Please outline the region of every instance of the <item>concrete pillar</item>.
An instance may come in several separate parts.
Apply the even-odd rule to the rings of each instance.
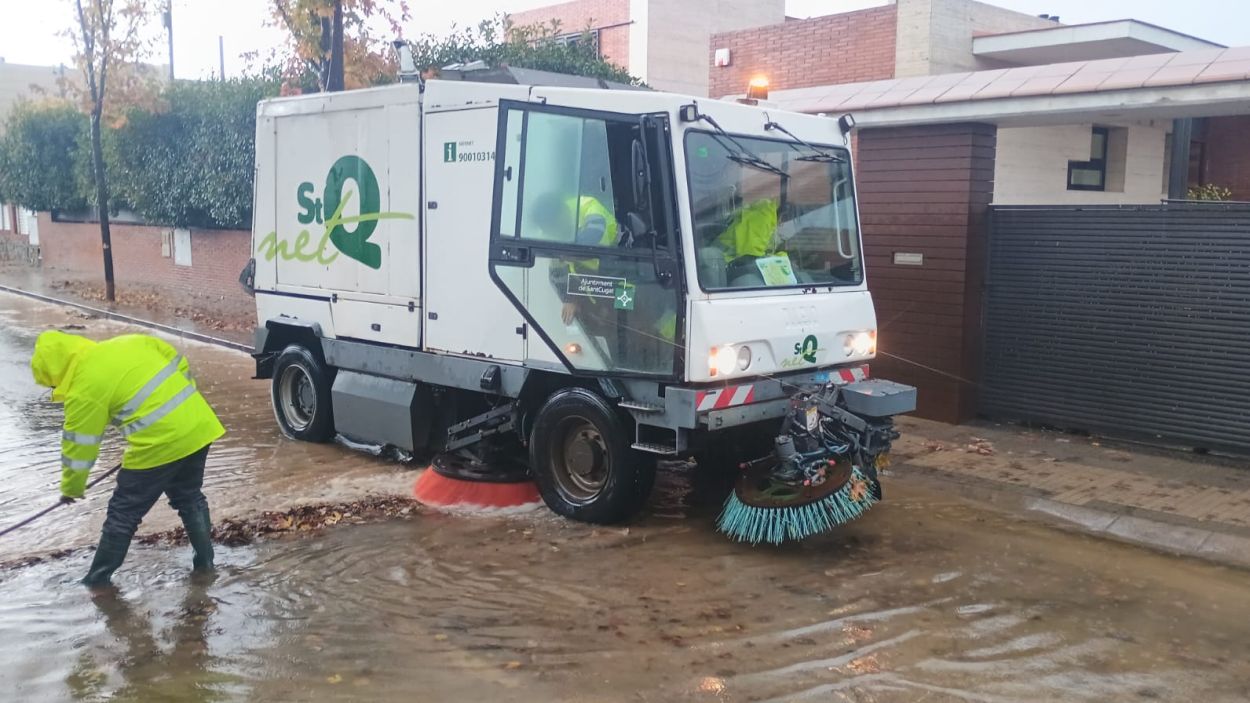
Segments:
[[[1187,198],[1189,182],[1191,141],[1193,137],[1193,120],[1189,118],[1173,120],[1170,161],[1170,172],[1168,176],[1168,200],[1183,200]]]
[[[988,207],[992,200],[997,127],[993,125],[969,123],[919,127],[867,129],[858,132],[857,176],[869,285],[877,310],[880,352],[872,374],[919,387],[919,416],[954,423],[970,420],[976,413],[981,361],[981,311],[986,251]]]

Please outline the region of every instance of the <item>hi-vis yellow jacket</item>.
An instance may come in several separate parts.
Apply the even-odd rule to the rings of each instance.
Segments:
[[[723,251],[727,263],[744,256],[761,257],[773,254],[775,246],[775,235],[778,225],[778,202],[770,199],[763,199],[746,206],[736,213],[729,226],[715,241]]]
[[[210,406],[198,392],[185,359],[168,343],[147,335],[123,335],[98,343],[79,336],[49,330],[38,337],[31,363],[35,383],[53,389],[52,399],[66,406],[62,446],[62,494],[69,497],[82,497],[90,469],[94,466],[107,425],[116,424],[128,443],[122,462],[124,469],[140,470],[157,467],[189,456],[222,436],[225,431]]]

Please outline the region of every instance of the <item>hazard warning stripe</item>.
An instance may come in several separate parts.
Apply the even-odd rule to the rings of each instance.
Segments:
[[[704,411],[722,409],[747,404],[754,400],[754,384],[749,384],[708,391],[700,391],[696,393],[696,406],[698,411]]]
[[[860,367],[838,370],[838,375],[844,383],[851,383],[866,380],[869,375],[869,367],[866,365]]]
[[[755,400],[754,384],[746,384],[705,391],[697,391],[696,396],[696,411],[701,412],[723,409],[748,404]],[[860,367],[839,369],[831,373],[831,380],[836,384],[841,385],[866,380],[869,376],[869,368],[866,364]]]

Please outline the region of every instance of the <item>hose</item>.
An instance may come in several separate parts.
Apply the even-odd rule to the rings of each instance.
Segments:
[[[35,521],[59,507],[72,503],[74,499],[67,498],[63,497],[60,501],[17,523],[0,531],[0,537],[3,537]],[[87,484],[86,488],[89,489],[97,485],[108,478],[121,469],[121,465],[119,464]]]

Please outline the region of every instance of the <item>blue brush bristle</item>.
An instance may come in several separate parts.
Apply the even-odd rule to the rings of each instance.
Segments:
[[[852,485],[858,481],[868,481],[858,469],[854,469],[852,479],[840,490],[819,501],[801,506],[781,508],[761,508],[744,504],[735,493],[731,494],[717,522],[717,529],[737,541],[756,545],[764,542],[776,545],[788,541],[798,541],[833,529],[859,517],[877,502],[870,490],[859,501],[851,499]]]

